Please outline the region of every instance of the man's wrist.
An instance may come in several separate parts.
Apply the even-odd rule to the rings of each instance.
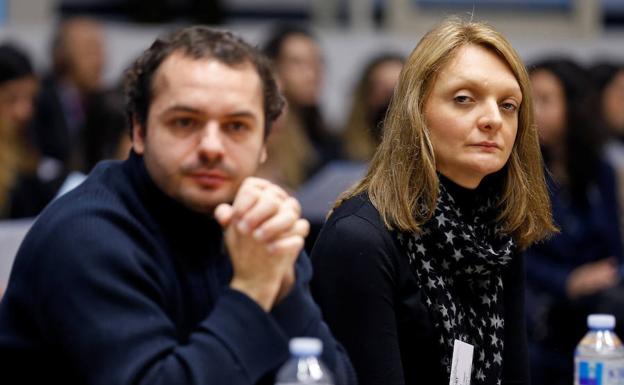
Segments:
[[[230,288],[238,291],[248,296],[267,312],[269,312],[274,305],[276,296],[280,286],[270,287],[272,286],[265,283],[266,284],[259,285],[235,278],[234,277],[230,283]]]

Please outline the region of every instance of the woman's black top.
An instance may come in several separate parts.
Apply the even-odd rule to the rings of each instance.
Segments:
[[[362,194],[345,201],[331,215],[320,234],[312,253],[315,275],[312,281],[312,292],[335,336],[347,349],[361,384],[397,385],[401,384],[420,385],[448,385],[448,375],[441,369],[439,338],[424,300],[422,291],[396,238],[384,225],[379,213],[366,195]],[[522,255],[517,255],[503,271],[504,293],[504,322],[503,385],[529,384],[528,357],[524,310],[524,264]],[[464,205],[471,200],[460,191],[450,191]]]

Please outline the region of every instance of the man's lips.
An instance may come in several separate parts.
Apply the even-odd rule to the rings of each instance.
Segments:
[[[228,175],[222,172],[218,171],[197,171],[189,174],[191,178],[192,178],[203,187],[217,187],[228,181],[230,179]]]

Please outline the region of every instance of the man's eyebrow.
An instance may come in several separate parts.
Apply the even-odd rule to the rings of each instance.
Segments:
[[[162,112],[161,116],[171,113],[179,112],[183,112],[192,114],[205,116],[206,112],[200,109],[192,107],[185,105],[181,105],[177,104],[169,107]],[[223,115],[222,118],[227,118],[231,119],[236,118],[244,118],[248,119],[257,120],[257,116],[250,111],[246,110],[241,110],[228,113]]]
[[[229,118],[247,118],[255,120],[257,119],[256,115],[249,111],[244,110],[242,111],[236,111],[232,113],[226,114],[225,116]]]
[[[169,107],[164,110],[162,114],[166,114],[172,112],[186,112],[196,114],[202,114],[204,113],[200,110],[196,108],[191,107],[184,105],[180,105],[176,104]]]

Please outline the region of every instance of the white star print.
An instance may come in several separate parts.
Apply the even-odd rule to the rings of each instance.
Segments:
[[[435,288],[436,287],[436,283],[433,279],[429,278],[428,279],[427,286],[431,289]]]
[[[502,358],[500,353],[498,352],[494,354],[494,363],[495,361],[498,365],[502,365]]]
[[[493,346],[497,346],[498,344],[499,339],[498,338],[495,333],[493,333],[490,335],[492,343]]]
[[[422,253],[424,256],[426,252],[426,248],[421,244],[419,242],[416,246],[417,250],[418,253]]]
[[[448,219],[444,216],[443,212],[436,217],[436,218],[439,227],[445,226],[446,221],[448,221]]]
[[[452,257],[458,261],[463,258],[465,257],[462,255],[460,250],[454,249],[454,253]]]
[[[446,242],[452,244],[453,244],[453,240],[455,237],[455,236],[452,231],[449,231],[444,233],[446,237]]]
[[[428,272],[426,273],[430,273],[432,269],[431,262],[429,261],[424,261],[423,259],[422,264],[423,268]]]
[[[491,326],[497,329],[503,327],[503,320],[497,315],[493,315],[495,316],[490,317],[490,326]]]

